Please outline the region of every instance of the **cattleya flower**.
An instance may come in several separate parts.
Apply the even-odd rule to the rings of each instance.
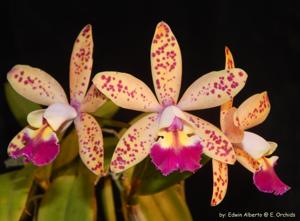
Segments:
[[[279,179],[274,170],[278,156],[267,157],[275,151],[277,144],[273,142],[268,142],[263,138],[256,134],[246,131],[245,130],[253,127],[263,122],[267,117],[270,111],[270,103],[266,92],[253,95],[246,100],[237,108],[233,107],[233,100],[229,101],[221,106],[220,122],[222,131],[223,131],[233,145],[237,160],[239,162],[247,169],[253,173],[253,179],[254,183],[259,190],[263,192],[272,193],[276,195],[282,195],[291,188],[285,184]],[[214,206],[220,203],[223,199],[226,193],[228,182],[228,168],[226,163],[214,159],[212,160],[213,168],[213,181],[214,179],[213,194],[211,204]],[[226,46],[225,51],[226,59],[225,68],[229,70],[234,69],[234,61],[230,51]]]
[[[18,65],[14,66],[7,76],[9,82],[16,92],[33,102],[43,105],[48,106],[46,109],[37,110],[30,113],[27,118],[29,125],[16,135],[8,146],[8,154],[13,158],[24,157],[25,161],[29,161],[38,166],[42,166],[50,163],[55,159],[59,152],[59,144],[58,138],[55,132],[63,132],[74,121],[78,136],[80,149],[79,153],[86,166],[93,172],[98,175],[103,174],[103,141],[101,129],[97,122],[89,113],[93,112],[105,102],[106,98],[92,85],[87,93],[93,61],[92,57],[93,49],[92,29],[90,25],[86,25],[83,29],[75,41],[70,63],[70,102],[69,104],[64,90],[56,80],[48,74],[42,70],[25,65]]]
[[[235,69],[212,72],[201,77],[192,84],[177,103],[181,86],[182,64],[180,48],[174,35],[166,23],[162,22],[157,25],[151,48],[151,64],[153,81],[158,101],[148,86],[130,74],[115,72],[101,72],[96,75],[93,82],[99,90],[120,107],[143,112],[153,112],[134,123],[124,134],[117,145],[110,166],[111,171],[116,173],[121,172],[143,160],[149,154],[156,167],[165,175],[177,170],[194,172],[201,167],[200,160],[203,153],[222,162],[233,164],[236,160],[232,145],[220,130],[206,121],[183,111],[203,109],[219,106],[231,99],[244,87],[247,75],[242,69]]]

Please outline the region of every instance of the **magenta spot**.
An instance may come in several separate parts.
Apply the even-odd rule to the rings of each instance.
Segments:
[[[156,83],[157,89],[160,89],[161,87],[159,79],[156,79]]]

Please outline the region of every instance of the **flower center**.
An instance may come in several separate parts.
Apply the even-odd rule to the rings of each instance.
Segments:
[[[165,175],[177,170],[194,172],[201,167],[200,163],[202,152],[202,146],[200,142],[200,138],[194,134],[194,129],[181,119],[175,116],[171,124],[167,127],[160,129],[158,133],[158,139],[152,146],[150,154],[152,161],[161,172]]]
[[[56,131],[61,128],[61,126],[70,121],[74,120],[77,116],[78,114],[75,108],[72,106],[68,104],[60,103],[54,103],[47,108],[44,114],[44,117],[47,121],[54,131]]]
[[[172,123],[169,127],[160,129],[158,133],[158,139],[157,141],[163,149],[172,148],[177,149],[177,150],[189,145],[195,143],[196,140],[200,140],[194,134],[194,132],[192,128],[184,123],[180,118],[176,117],[175,117]]]

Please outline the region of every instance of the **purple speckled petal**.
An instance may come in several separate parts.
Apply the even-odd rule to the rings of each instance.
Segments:
[[[45,127],[38,129],[36,133],[27,131],[25,130],[22,138],[22,142],[26,145],[24,147],[18,148],[14,151],[10,152],[10,155],[12,158],[25,157],[25,162],[31,161],[35,165],[39,166],[43,166],[49,164],[55,159],[59,152],[59,148],[58,139],[55,133],[51,129],[50,127]]]
[[[187,171],[194,172],[200,168],[201,166],[200,162],[202,153],[202,145],[198,142],[191,146],[187,146],[179,149],[173,148],[162,148],[158,143],[154,144],[151,149],[150,156],[155,166],[161,171],[163,175],[168,176],[172,171],[180,170],[180,172]]]
[[[274,166],[276,165],[276,161],[274,161],[272,165],[269,164],[268,159],[264,158],[264,165],[266,166],[262,166],[260,170],[254,173],[253,178],[254,183],[259,190],[263,192],[269,193],[273,193],[275,195],[282,195],[290,189],[290,187],[281,181],[274,170]]]

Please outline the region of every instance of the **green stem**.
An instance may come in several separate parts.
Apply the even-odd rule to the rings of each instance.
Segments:
[[[125,128],[129,128],[130,125],[127,123],[120,121],[108,119],[98,118],[98,121],[102,127],[108,126],[110,127]]]
[[[120,137],[117,131],[113,130],[114,129],[104,128],[102,126],[102,132],[106,132],[106,133],[114,135],[116,138],[120,139]]]
[[[102,190],[102,203],[104,211],[105,220],[114,221],[118,220],[116,218],[116,217],[114,201],[113,194],[111,179],[108,177],[104,179],[104,186]]]
[[[110,173],[112,174],[110,174],[116,185],[119,191],[122,193],[124,192],[124,189],[122,184],[119,179],[120,175],[121,174]]]
[[[112,177],[120,193],[121,202],[122,208],[123,217],[125,221],[129,221],[129,216],[128,211],[129,207],[128,202],[128,196],[129,188],[125,185],[124,184],[122,178],[122,174],[117,174],[111,173],[111,177]]]

